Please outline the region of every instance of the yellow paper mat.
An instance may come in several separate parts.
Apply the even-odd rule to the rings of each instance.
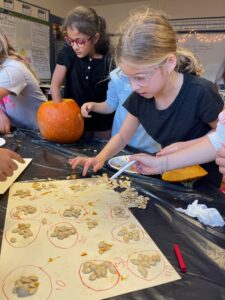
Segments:
[[[0,262],[0,276],[1,280],[0,293],[0,300],[8,299],[13,300],[18,299],[15,289],[15,282],[23,276],[27,277],[35,275],[38,279],[38,290],[31,296],[32,300],[44,300],[51,299],[58,300],[75,298],[81,300],[91,299],[96,300],[103,299],[181,279],[178,274],[145,230],[132,214],[121,198],[121,194],[113,190],[108,183],[96,178],[94,179],[85,179],[39,182],[33,183],[29,182],[15,183],[10,189]],[[69,236],[63,238],[61,234],[65,229],[70,231]],[[140,266],[145,261],[151,264],[147,267]]]

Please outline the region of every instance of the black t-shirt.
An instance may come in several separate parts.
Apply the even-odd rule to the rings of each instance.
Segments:
[[[151,136],[164,147],[176,142],[192,140],[206,135],[211,129],[208,123],[215,121],[222,110],[224,106],[224,104],[220,96],[217,92],[213,83],[203,78],[188,74],[184,74],[184,79],[183,84],[177,96],[172,104],[166,110],[158,110],[155,105],[155,98],[147,99],[134,92],[128,98],[123,105],[132,115],[136,116],[149,135]],[[216,171],[217,175],[220,177],[218,171]],[[209,170],[205,164],[205,168]],[[213,165],[211,163],[206,165]]]
[[[115,66],[110,55],[105,55],[100,59],[94,59],[87,56],[83,58],[78,58],[76,54],[70,46],[65,43],[59,52],[57,60],[57,64],[64,65],[67,69],[65,85],[64,96],[66,98],[70,98],[75,99],[80,106],[84,103],[91,101],[96,102],[100,102],[105,101],[108,87],[109,77],[110,72]],[[85,130],[98,131],[111,129],[112,125],[113,119],[114,114],[107,115],[92,113],[91,112],[92,118],[88,119],[85,119]]]

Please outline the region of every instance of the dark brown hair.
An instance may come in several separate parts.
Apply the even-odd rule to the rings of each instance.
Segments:
[[[104,55],[111,51],[111,46],[110,39],[109,35],[106,30],[106,23],[104,19],[100,15],[99,17],[94,9],[81,6],[79,6],[70,11],[67,16],[64,22],[63,27],[63,31],[66,32],[67,28],[72,28],[70,29],[76,28],[78,31],[91,37],[94,37],[96,33],[100,33],[100,37],[99,40],[95,46],[95,50],[99,53]]]

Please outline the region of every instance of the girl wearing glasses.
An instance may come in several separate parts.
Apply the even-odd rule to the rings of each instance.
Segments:
[[[91,8],[77,7],[70,12],[65,20],[63,27],[66,34],[64,45],[58,54],[57,63],[52,77],[51,90],[53,101],[58,102],[62,100],[60,89],[64,79],[65,83],[64,98],[73,98],[80,106],[85,102],[90,101],[101,102],[105,100],[108,83],[108,78],[110,70],[114,68],[114,64],[112,60],[111,52],[111,48],[109,36],[106,31],[106,25],[104,19],[96,14],[95,10]],[[110,130],[112,126],[113,114],[107,115],[102,115],[93,113],[92,118],[85,120],[85,127],[86,133],[92,134],[97,137],[106,138],[110,136]]]
[[[122,73],[119,67],[110,72],[110,81],[108,87],[107,93],[107,97],[106,101],[100,103],[94,102],[88,102],[82,105],[81,110],[83,117],[87,118],[91,117],[89,113],[92,111],[104,114],[108,114],[115,111],[112,129],[112,136],[114,136],[120,129],[125,118],[127,111],[123,106],[123,104],[128,97],[132,91],[131,85],[128,78]],[[139,125],[138,129],[136,130],[131,139],[128,143],[128,145],[140,151],[144,151],[150,153],[154,153],[158,152],[161,148],[159,144],[154,141],[146,132],[142,125]],[[178,70],[184,73],[188,72],[194,75],[200,75],[203,71],[202,66],[198,60],[191,51],[183,49],[179,56],[179,61],[180,61],[179,65],[182,70]]]
[[[211,129],[216,127],[218,115],[223,109],[224,104],[213,84],[205,79],[184,72],[180,53],[177,48],[176,35],[173,29],[166,18],[162,15],[145,10],[144,12],[137,12],[129,17],[127,21],[121,27],[121,35],[118,41],[115,54],[117,62],[121,70],[121,76],[126,76],[130,81],[134,92],[129,96],[124,105],[128,112],[125,120],[118,134],[114,136],[100,153],[96,157],[90,158],[84,158],[80,157],[69,160],[74,169],[78,164],[84,164],[83,175],[87,173],[88,168],[92,166],[95,172],[102,167],[106,160],[113,156],[123,149],[139,125],[140,123],[144,127],[148,134],[164,147],[176,142],[193,140],[201,137],[208,133]],[[216,185],[220,185],[221,177],[218,169],[213,162],[208,166],[204,166],[208,171],[211,182]]]
[[[136,167],[138,172],[142,173],[153,174],[159,174],[170,170],[184,167],[188,166],[207,162],[212,161],[216,159],[216,162],[219,166],[219,171],[225,176],[225,109],[219,115],[219,122],[218,120],[216,131],[206,135],[205,137],[200,140],[192,141],[192,144],[188,146],[187,142],[183,143],[182,147],[173,147],[176,145],[171,145],[171,147],[166,147],[163,151],[159,152],[158,157],[155,157],[141,153],[130,157],[131,160],[136,160],[137,162]],[[220,67],[216,77],[216,84],[225,83],[225,58]]]

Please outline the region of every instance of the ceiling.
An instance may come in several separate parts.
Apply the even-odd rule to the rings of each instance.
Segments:
[[[76,0],[74,1],[78,2],[82,5],[91,7],[101,5],[106,5],[122,3],[137,2],[137,0]]]

